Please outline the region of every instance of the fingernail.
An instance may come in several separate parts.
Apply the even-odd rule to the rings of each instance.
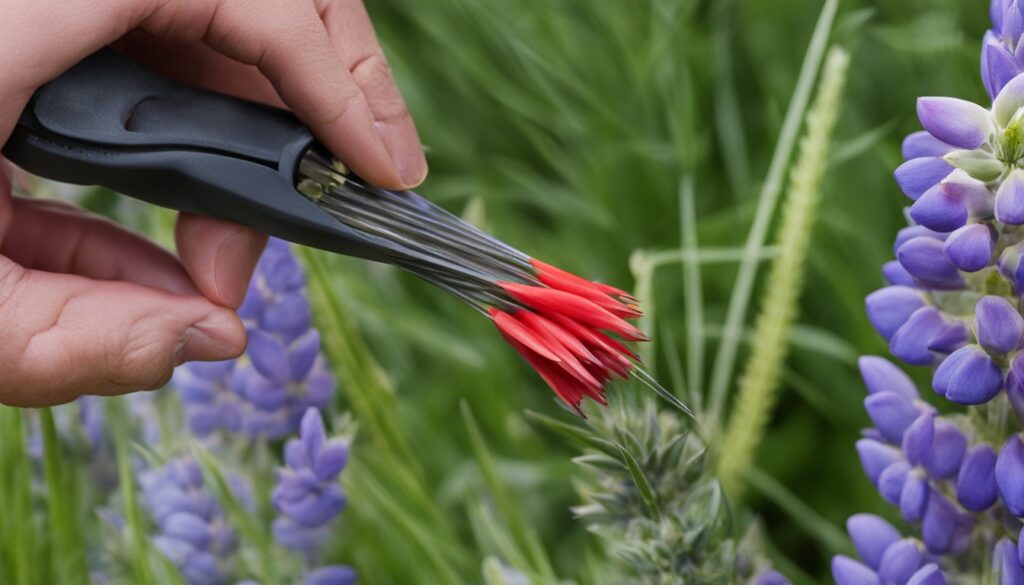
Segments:
[[[420,153],[409,156],[400,157],[398,160],[398,169],[399,175],[404,185],[408,188],[413,188],[421,184],[427,176],[428,168],[424,155]]]
[[[238,318],[233,312],[225,310],[216,310],[200,321],[189,327],[176,354],[175,360],[176,364],[192,361],[216,361],[230,359],[238,356],[244,348],[245,336],[245,330]]]

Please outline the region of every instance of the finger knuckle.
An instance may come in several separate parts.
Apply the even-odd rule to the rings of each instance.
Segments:
[[[378,48],[355,62],[351,70],[354,79],[365,94],[372,97],[370,101],[375,119],[379,122],[384,122],[408,117],[409,113],[395,83],[390,65],[382,51]]]
[[[170,329],[161,317],[156,315],[148,315],[135,320],[123,335],[117,351],[113,352],[108,369],[107,382],[113,392],[160,388],[168,382],[173,372],[174,360],[175,339]]]

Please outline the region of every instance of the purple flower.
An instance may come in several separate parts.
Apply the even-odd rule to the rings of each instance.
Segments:
[[[328,439],[319,411],[310,407],[301,420],[299,439],[290,439],[284,448],[286,467],[278,470],[278,483],[272,494],[272,500],[278,515],[273,527],[275,537],[282,546],[309,554],[314,554],[328,534],[327,530],[330,524],[344,508],[346,497],[337,479],[348,460],[348,444],[341,438]]]
[[[996,501],[998,497],[998,488],[995,475],[995,469],[997,457],[994,451],[989,445],[979,444],[969,449],[963,460],[956,483],[957,499],[962,506],[970,511],[980,512],[990,508]]]
[[[1024,445],[1017,434],[1013,434],[1004,444],[999,453],[995,467],[995,476],[1001,498],[1011,514],[1017,517],[1024,517]]]
[[[945,97],[923,97],[918,99],[917,108],[918,117],[924,129],[940,141],[955,147],[969,150],[977,148],[986,143],[995,130],[991,115],[988,111],[974,103],[955,98]]]
[[[995,355],[1003,355],[1018,347],[1024,334],[1024,319],[1013,305],[1004,298],[990,295],[981,298],[977,303],[975,309],[975,316],[979,344],[989,353]]]
[[[934,187],[955,169],[939,156],[931,157],[911,158],[896,169],[894,176],[900,187],[909,198],[916,201],[927,191]]]
[[[995,205],[995,216],[998,221],[1011,225],[1019,225],[1024,224],[1024,171],[1014,170],[1001,184],[996,194]]]
[[[937,359],[931,348],[932,340],[946,331],[947,324],[940,311],[932,307],[925,306],[915,311],[899,329],[898,328],[889,341],[889,346],[892,354],[907,363],[914,365],[930,365]]]
[[[1024,263],[1021,263],[1022,252],[1024,252],[1024,243],[1006,247],[1001,254],[997,263],[1000,274],[1013,286],[1015,294],[1019,297],[1024,291]]]
[[[992,230],[987,224],[970,224],[955,230],[944,243],[944,252],[947,259],[960,270],[967,272],[976,272],[989,265],[994,248],[994,242]]]
[[[897,251],[897,259],[908,272],[917,279],[935,288],[947,289],[960,287],[963,283],[959,271],[946,257],[944,251],[944,242],[934,238],[922,236],[910,239],[899,247]]]
[[[358,576],[353,568],[345,566],[328,566],[316,569],[307,575],[303,582],[303,585],[354,585],[358,580]]]
[[[322,407],[329,403],[334,389],[334,380],[321,353],[319,332],[311,326],[311,313],[301,266],[283,240],[271,239],[255,270],[248,292],[239,312],[247,328],[250,340],[245,354],[241,359],[214,363],[189,363],[175,370],[174,383],[182,398],[190,430],[198,436],[205,437],[217,431],[242,432],[251,437],[277,439],[295,433],[304,410],[310,407]]]
[[[1024,568],[1019,560],[1017,548],[1009,539],[1003,538],[994,546],[992,566],[1000,577],[1000,585],[1019,585],[1024,583]]]
[[[919,395],[913,382],[907,374],[892,362],[877,356],[863,356],[858,360],[858,364],[862,378],[870,394],[885,392],[892,392],[903,396],[911,400],[919,399]]]
[[[881,585],[892,584],[903,585],[909,583],[936,585],[944,583],[939,572],[939,581],[930,581],[938,569],[936,565],[928,563],[915,541],[911,539],[901,539],[898,531],[885,520],[869,514],[859,514],[848,519],[847,528],[861,562],[842,555],[832,558],[832,573],[837,585]]]
[[[925,307],[924,299],[919,291],[907,286],[890,286],[874,292],[867,296],[865,302],[868,319],[882,337],[888,340],[904,325],[917,310]]]
[[[944,143],[934,137],[926,131],[917,131],[906,136],[902,144],[901,151],[904,160],[907,161],[914,159],[926,157],[935,158],[940,158],[955,148]]]
[[[986,403],[996,396],[1002,388],[1003,376],[1000,369],[983,349],[975,345],[968,345],[957,350],[939,365],[933,379],[933,386],[937,393],[956,403],[970,405]]]
[[[224,516],[213,496],[205,489],[203,476],[198,464],[192,458],[181,458],[170,461],[162,467],[144,470],[139,476],[143,504],[160,531],[153,538],[154,545],[180,570],[182,575],[190,585],[219,585],[228,583],[229,563],[237,547],[234,531],[227,524]],[[241,500],[248,500],[248,488],[240,479],[232,478],[232,486]]]

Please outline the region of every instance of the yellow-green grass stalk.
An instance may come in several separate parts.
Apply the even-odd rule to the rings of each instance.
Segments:
[[[828,163],[830,141],[838,114],[849,60],[848,53],[840,47],[833,47],[828,53],[816,100],[807,114],[805,134],[801,141],[797,159],[791,171],[789,193],[783,210],[777,239],[779,252],[770,269],[755,327],[751,352],[740,380],[732,414],[719,447],[718,472],[723,485],[733,498],[741,497],[743,472],[750,466],[776,401],[782,372],[788,350],[788,339],[796,317],[805,274],[805,266],[821,196],[820,191]]]

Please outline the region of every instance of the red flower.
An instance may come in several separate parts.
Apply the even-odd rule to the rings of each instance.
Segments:
[[[532,366],[563,401],[582,415],[580,404],[585,396],[605,405],[605,386],[613,377],[628,378],[639,357],[605,330],[627,341],[644,341],[649,340],[640,330],[625,320],[642,316],[635,298],[620,289],[587,280],[531,258],[530,263],[540,284],[524,284],[504,281],[497,283],[514,302],[508,311],[492,306],[488,311],[500,333]]]

